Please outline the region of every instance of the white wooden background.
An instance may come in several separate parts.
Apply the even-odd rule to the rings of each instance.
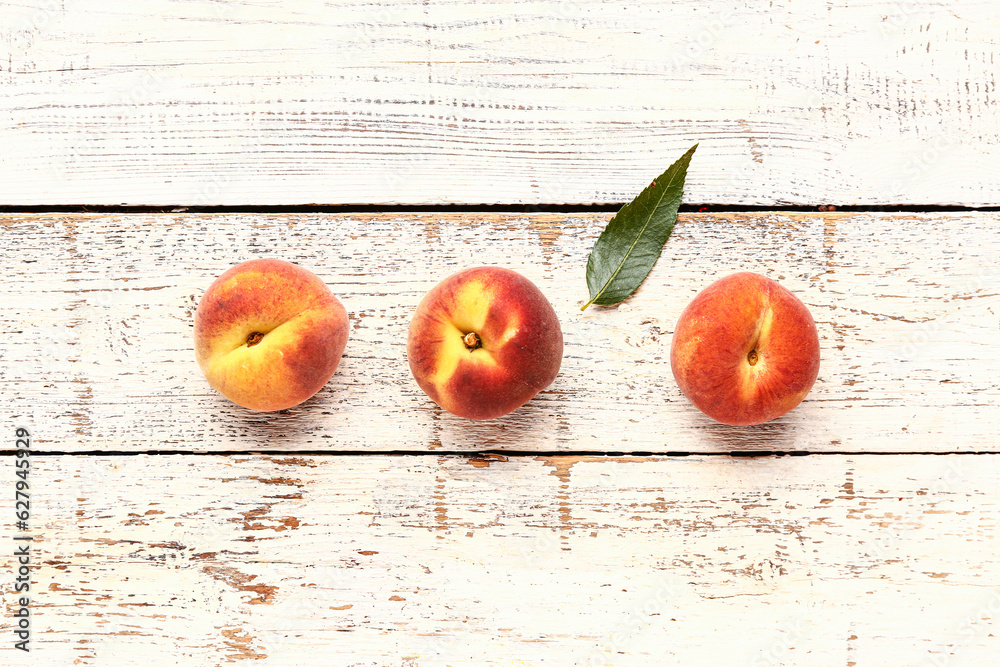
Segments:
[[[649,458],[532,457],[490,461],[451,456],[241,456],[36,457],[40,502],[36,512],[45,566],[37,573],[36,630],[41,633],[35,664],[276,665],[873,665],[919,667],[996,664],[1000,607],[1000,457],[992,455]]]
[[[16,420],[39,425],[38,446],[51,451],[477,450],[703,452],[742,450],[885,452],[1000,451],[996,433],[1000,402],[1000,293],[1000,213],[877,214],[682,214],[664,255],[636,295],[617,307],[579,308],[587,300],[586,255],[610,214],[408,214],[330,215],[3,215],[4,284],[13,292],[0,316],[0,327],[16,336],[0,384],[17,390],[7,404]],[[420,297],[438,281],[463,267],[494,263],[516,269],[534,281],[553,303],[564,331],[566,353],[555,383],[521,409],[496,421],[473,423],[441,411],[414,383],[405,356],[407,328]],[[193,311],[210,282],[233,264],[258,256],[281,256],[317,272],[341,298],[353,321],[344,359],[334,378],[313,400],[285,412],[264,415],[237,407],[211,389],[193,360]],[[668,362],[674,321],[690,299],[716,278],[743,269],[769,274],[802,296],[818,324],[822,354],[819,380],[803,404],[785,417],[757,427],[722,427],[692,408],[675,385]]]
[[[13,650],[14,559],[0,558],[0,665],[582,665],[995,666],[1000,650],[1000,212],[1000,130],[996,86],[1000,6],[993,0],[567,2],[402,2],[142,0],[126,3],[22,0],[0,4],[0,318],[0,490],[6,509],[0,553],[13,554],[14,428],[32,430],[33,651]],[[415,387],[405,363],[405,329],[419,297],[445,274],[475,264],[502,264],[525,273],[548,295],[563,323],[567,353],[557,382],[522,409],[494,423],[470,423],[441,412]],[[194,306],[209,282],[232,264],[257,256],[279,256],[314,269],[339,294],[353,320],[346,356],[334,380],[309,403],[277,415],[255,415],[225,402],[200,377],[190,339]],[[672,381],[668,360],[673,323],[688,299],[716,277],[751,269],[779,279],[804,299],[818,323],[822,352],[821,377],[803,405],[775,422],[747,429],[716,425],[688,405]],[[637,294],[620,306],[581,312],[586,254],[610,213],[505,213],[504,205],[622,203],[697,141],[684,202],[714,205],[886,205],[885,211],[683,214],[660,262]],[[366,204],[369,213],[51,213],[43,209],[81,204],[162,206]],[[491,213],[407,212],[387,205],[497,204]],[[995,210],[940,212],[940,203]]]
[[[996,204],[1000,199],[1000,110],[997,93],[996,35],[1000,32],[1000,7],[995,0],[686,0],[622,3],[597,0],[400,1],[316,0],[141,0],[97,5],[94,0],[20,0],[0,5],[0,205],[127,204],[163,205],[357,203],[622,203],[691,145],[700,140],[685,201],[733,204]]]

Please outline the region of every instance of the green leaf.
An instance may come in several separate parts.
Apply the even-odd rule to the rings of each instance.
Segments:
[[[654,265],[673,229],[682,197],[687,168],[698,144],[697,143],[629,203],[623,206],[611,220],[596,241],[588,259],[586,276],[591,299],[580,309],[585,310],[590,304],[609,305],[621,302],[638,288]]]

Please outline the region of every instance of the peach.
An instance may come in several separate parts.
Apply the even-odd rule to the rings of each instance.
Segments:
[[[671,347],[671,368],[678,386],[694,406],[716,421],[731,425],[752,425],[775,419],[796,407],[809,392],[819,374],[820,352],[816,326],[806,306],[793,294],[775,281],[756,273],[742,272],[727,276],[709,285],[690,302],[677,321]]]
[[[230,400],[244,407],[259,411],[275,411],[289,408],[308,400],[329,381],[338,367],[347,341],[349,320],[345,308],[322,280],[307,269],[278,259],[257,259],[244,262],[229,269],[213,282],[200,300],[195,317],[194,338],[197,361],[210,385]]]
[[[407,355],[412,374],[423,391],[442,408],[458,416],[476,420],[496,418],[515,410],[553,382],[561,365],[563,341],[560,325],[552,306],[532,282],[514,271],[498,267],[479,267],[465,270],[450,276],[431,289],[419,303],[409,328]]]

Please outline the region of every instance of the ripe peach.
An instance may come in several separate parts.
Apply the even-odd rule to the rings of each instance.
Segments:
[[[480,267],[465,270],[448,277],[429,291],[418,305],[409,329],[407,352],[410,368],[417,383],[440,407],[456,415],[477,420],[496,418],[515,410],[551,383],[559,372],[563,348],[562,332],[555,312],[544,296],[532,282],[512,270],[496,267]]]
[[[700,410],[713,419],[729,425],[752,425],[775,419],[797,406],[811,389],[818,375],[820,356],[817,329],[807,308],[796,296],[775,281],[756,273],[742,272],[727,276],[709,285],[690,302],[677,321],[671,346],[671,365],[674,377],[684,395]]]
[[[196,358],[210,385],[237,404],[258,411],[277,411],[298,405],[312,396],[328,382],[338,367],[347,341],[349,320],[346,310],[321,279],[305,268],[278,259],[255,259],[233,266],[214,281],[200,300],[195,317],[194,332]]]

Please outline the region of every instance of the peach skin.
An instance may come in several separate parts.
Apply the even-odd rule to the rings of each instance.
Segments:
[[[329,381],[338,367],[347,341],[349,318],[343,306],[321,279],[306,269],[279,259],[255,259],[233,266],[214,281],[200,300],[195,317],[194,334],[196,359],[210,385],[230,400],[244,407],[259,411],[275,411],[289,408],[308,400]]]
[[[678,386],[694,406],[716,421],[731,425],[754,425],[774,419],[795,408],[811,389],[818,375],[820,351],[816,326],[806,306],[793,294],[775,281],[756,273],[742,272],[727,276],[709,285],[690,302],[677,321],[671,347],[671,368]]]
[[[479,420],[500,417],[520,407],[552,382],[559,371],[564,347],[560,325],[552,306],[533,283],[513,270],[497,267],[479,267],[465,270],[448,277],[429,291],[419,303],[409,328],[407,355],[412,374],[423,391],[442,408],[458,416]]]

